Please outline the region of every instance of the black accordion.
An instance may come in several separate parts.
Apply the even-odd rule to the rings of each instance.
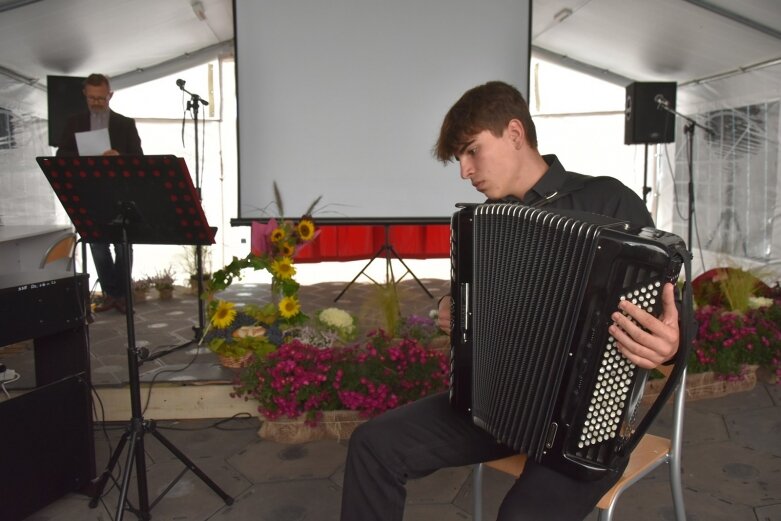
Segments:
[[[661,312],[661,286],[677,279],[687,250],[680,237],[652,228],[634,228],[624,222],[592,214],[562,210],[551,211],[517,204],[493,203],[463,206],[453,216],[451,226],[451,373],[450,396],[452,407],[471,415],[473,422],[493,435],[498,441],[553,469],[584,479],[596,479],[615,468],[628,447],[633,447],[641,433],[637,429],[639,404],[647,374],[620,354],[608,329],[621,298],[630,300],[656,316]],[[656,414],[663,404],[658,404],[646,414]]]

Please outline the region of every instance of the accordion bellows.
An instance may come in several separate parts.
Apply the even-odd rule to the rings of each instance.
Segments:
[[[656,316],[661,310],[661,290],[663,283],[676,280],[682,264],[683,241],[676,236],[651,228],[633,228],[626,223],[591,214],[543,209],[504,203],[467,206],[453,216],[451,246],[452,273],[451,402],[456,408],[470,414],[474,423],[491,433],[499,441],[546,465],[591,480],[614,468],[624,442],[636,433],[637,414],[646,372],[635,367],[617,351],[616,343],[607,330],[620,299],[629,299]]]

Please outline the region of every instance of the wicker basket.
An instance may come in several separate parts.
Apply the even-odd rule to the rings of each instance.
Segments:
[[[742,369],[742,378],[738,380],[728,380],[720,378],[713,372],[687,374],[686,385],[686,400],[691,401],[721,397],[733,393],[749,391],[753,389],[757,382],[757,365],[744,365]],[[642,400],[649,405],[657,397],[667,379],[648,380]]]
[[[240,357],[231,357],[222,355],[218,355],[219,361],[222,366],[230,369],[239,369],[247,366],[250,362],[252,358],[252,353],[248,353]]]

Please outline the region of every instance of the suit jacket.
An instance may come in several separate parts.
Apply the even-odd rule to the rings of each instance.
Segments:
[[[108,128],[111,147],[124,155],[142,155],[141,142],[134,119],[122,115],[111,110],[109,117],[109,124]],[[56,156],[78,156],[78,149],[75,137],[76,132],[90,131],[90,115],[88,111],[71,117],[66,124]]]

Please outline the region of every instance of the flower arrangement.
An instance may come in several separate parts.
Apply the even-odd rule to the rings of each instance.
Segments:
[[[296,253],[307,244],[316,238],[319,233],[312,217],[312,213],[320,200],[319,196],[298,221],[271,218],[265,223],[253,222],[251,226],[251,249],[245,258],[234,257],[230,263],[214,273],[206,285],[205,296],[209,304],[209,315],[213,315],[216,310],[215,294],[227,288],[236,279],[240,279],[243,269],[266,270],[272,275],[271,289],[272,300],[276,302],[276,325],[291,326],[302,324],[307,318],[301,311],[298,295],[299,285],[294,278],[296,272],[293,259]],[[283,210],[282,201],[275,183],[274,190],[278,211],[282,214]]]
[[[251,226],[251,251],[243,258],[234,257],[230,263],[212,274],[205,286],[204,298],[208,303],[209,323],[202,339],[212,351],[224,357],[239,358],[251,353],[262,357],[280,343],[285,330],[304,324],[308,318],[301,310],[298,294],[300,286],[294,279],[295,271],[293,256],[319,234],[311,215],[319,201],[319,196],[298,221],[271,218],[265,223],[253,222]],[[268,271],[272,275],[271,290],[271,302],[261,307],[248,306],[236,311],[236,304],[215,298],[217,293],[229,287],[234,280],[241,278],[242,271],[249,268]],[[275,183],[274,186],[277,209],[283,214],[282,200]]]
[[[781,291],[778,286],[770,288],[752,273],[738,268],[719,268],[705,273],[693,281],[696,308],[695,317],[699,327],[689,356],[688,367],[691,372],[712,371],[726,379],[740,379],[746,365],[759,365],[781,376]]]
[[[252,240],[250,253],[242,259],[234,257],[231,263],[214,273],[207,284],[207,300],[211,300],[214,294],[229,287],[233,280],[241,277],[242,269],[268,270],[272,276],[271,290],[274,297],[280,296],[277,306],[279,318],[291,325],[302,322],[305,318],[301,313],[300,304],[297,294],[300,286],[294,279],[295,271],[293,256],[302,247],[316,237],[316,229],[312,217],[304,216],[298,222],[270,220],[264,224],[252,222]],[[213,301],[210,305],[210,313],[215,312]]]
[[[430,351],[413,339],[394,340],[381,331],[368,336],[365,343],[343,348],[323,348],[304,343],[297,339],[284,343],[276,350],[263,357],[256,357],[242,373],[240,384],[235,389],[235,396],[257,400],[259,413],[271,420],[283,417],[296,418],[304,414],[309,425],[317,424],[323,411],[345,409],[360,411],[361,416],[370,417],[418,398],[447,388],[449,373],[448,359],[441,353]]]
[[[355,318],[348,312],[339,308],[329,307],[318,312],[316,316],[317,323],[323,330],[334,333],[342,342],[346,343],[355,339],[357,334],[357,328]]]
[[[218,299],[212,313],[204,335],[201,342],[205,342],[209,349],[221,356],[229,358],[241,358],[250,354],[258,356],[263,356],[273,351],[282,338],[282,332],[274,325],[275,319],[275,312],[272,305],[261,307],[248,305],[238,311],[234,303]]]
[[[447,335],[437,326],[435,321],[437,314],[437,310],[432,310],[429,316],[409,315],[402,320],[399,326],[398,336],[402,338],[412,338],[424,345],[430,345],[435,338]]]
[[[354,316],[348,312],[339,308],[331,307],[318,311],[314,316],[314,320],[300,327],[287,329],[288,337],[297,339],[303,343],[320,348],[344,347],[357,337],[357,324]]]

